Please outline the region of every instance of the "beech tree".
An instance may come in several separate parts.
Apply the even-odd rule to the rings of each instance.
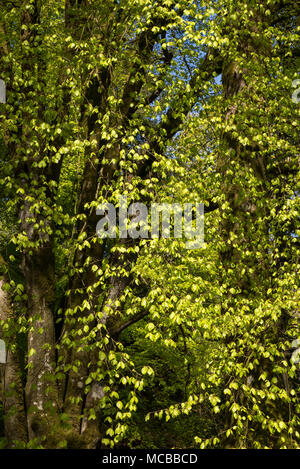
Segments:
[[[142,350],[159,350],[178,376],[183,372],[172,356],[180,349],[187,381],[182,394],[165,408],[153,408],[146,416],[149,425],[156,417],[170,422],[182,415],[206,415],[213,423],[207,436],[200,429],[193,441],[201,447],[276,448],[299,448],[299,371],[291,359],[291,344],[299,329],[299,231],[296,224],[299,213],[299,106],[292,98],[292,83],[299,75],[299,9],[293,1],[269,0],[262,5],[254,1],[234,1],[140,0],[65,0],[0,2],[0,77],[6,82],[7,102],[0,105],[1,224],[1,284],[0,307],[1,333],[8,350],[3,372],[4,445],[15,448],[95,448],[119,445],[130,432],[131,424],[143,401],[143,392],[157,373],[155,362],[143,357]],[[136,239],[115,237],[102,239],[96,233],[98,205],[108,203],[118,204],[120,195],[126,195],[129,202],[205,203],[205,247],[187,251],[184,239]],[[131,334],[137,352],[128,343],[126,335]]]

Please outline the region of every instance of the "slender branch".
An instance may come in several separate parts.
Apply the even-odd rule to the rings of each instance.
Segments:
[[[118,337],[122,331],[129,327],[135,323],[139,321],[148,315],[149,315],[149,311],[144,311],[139,313],[134,316],[129,320],[120,325],[119,327],[111,332],[111,336],[114,338]]]

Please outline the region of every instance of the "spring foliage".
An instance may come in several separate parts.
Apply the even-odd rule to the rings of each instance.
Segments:
[[[2,393],[4,424],[2,445],[10,447],[75,448],[115,447],[159,447],[160,442],[176,447],[267,448],[299,448],[299,364],[292,360],[292,341],[299,337],[299,114],[297,80],[300,71],[299,8],[294,1],[172,0],[68,0],[20,1],[0,3],[0,77],[7,85],[7,103],[0,105],[0,213],[1,285],[0,306],[1,334],[9,348]],[[187,250],[184,239],[101,239],[96,235],[97,206],[105,201],[118,205],[119,196],[126,195],[129,202],[205,203],[205,244],[201,249]]]

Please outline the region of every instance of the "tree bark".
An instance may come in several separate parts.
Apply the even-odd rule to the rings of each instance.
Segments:
[[[7,350],[7,358],[6,364],[1,365],[3,373],[2,374],[3,379],[2,386],[3,386],[4,422],[5,437],[7,438],[9,448],[13,448],[17,441],[26,443],[28,438],[27,431],[24,396],[23,387],[22,372],[18,355],[17,337],[14,334],[9,341],[5,339]],[[6,279],[0,281],[0,321],[4,321],[15,320],[12,307],[8,293],[2,289]]]

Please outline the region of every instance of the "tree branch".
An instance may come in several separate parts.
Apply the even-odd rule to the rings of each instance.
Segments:
[[[149,311],[144,311],[139,313],[138,313],[129,320],[120,325],[119,327],[114,330],[111,331],[111,335],[113,338],[117,338],[123,330],[124,330],[135,323],[139,321],[148,315],[149,315]]]

